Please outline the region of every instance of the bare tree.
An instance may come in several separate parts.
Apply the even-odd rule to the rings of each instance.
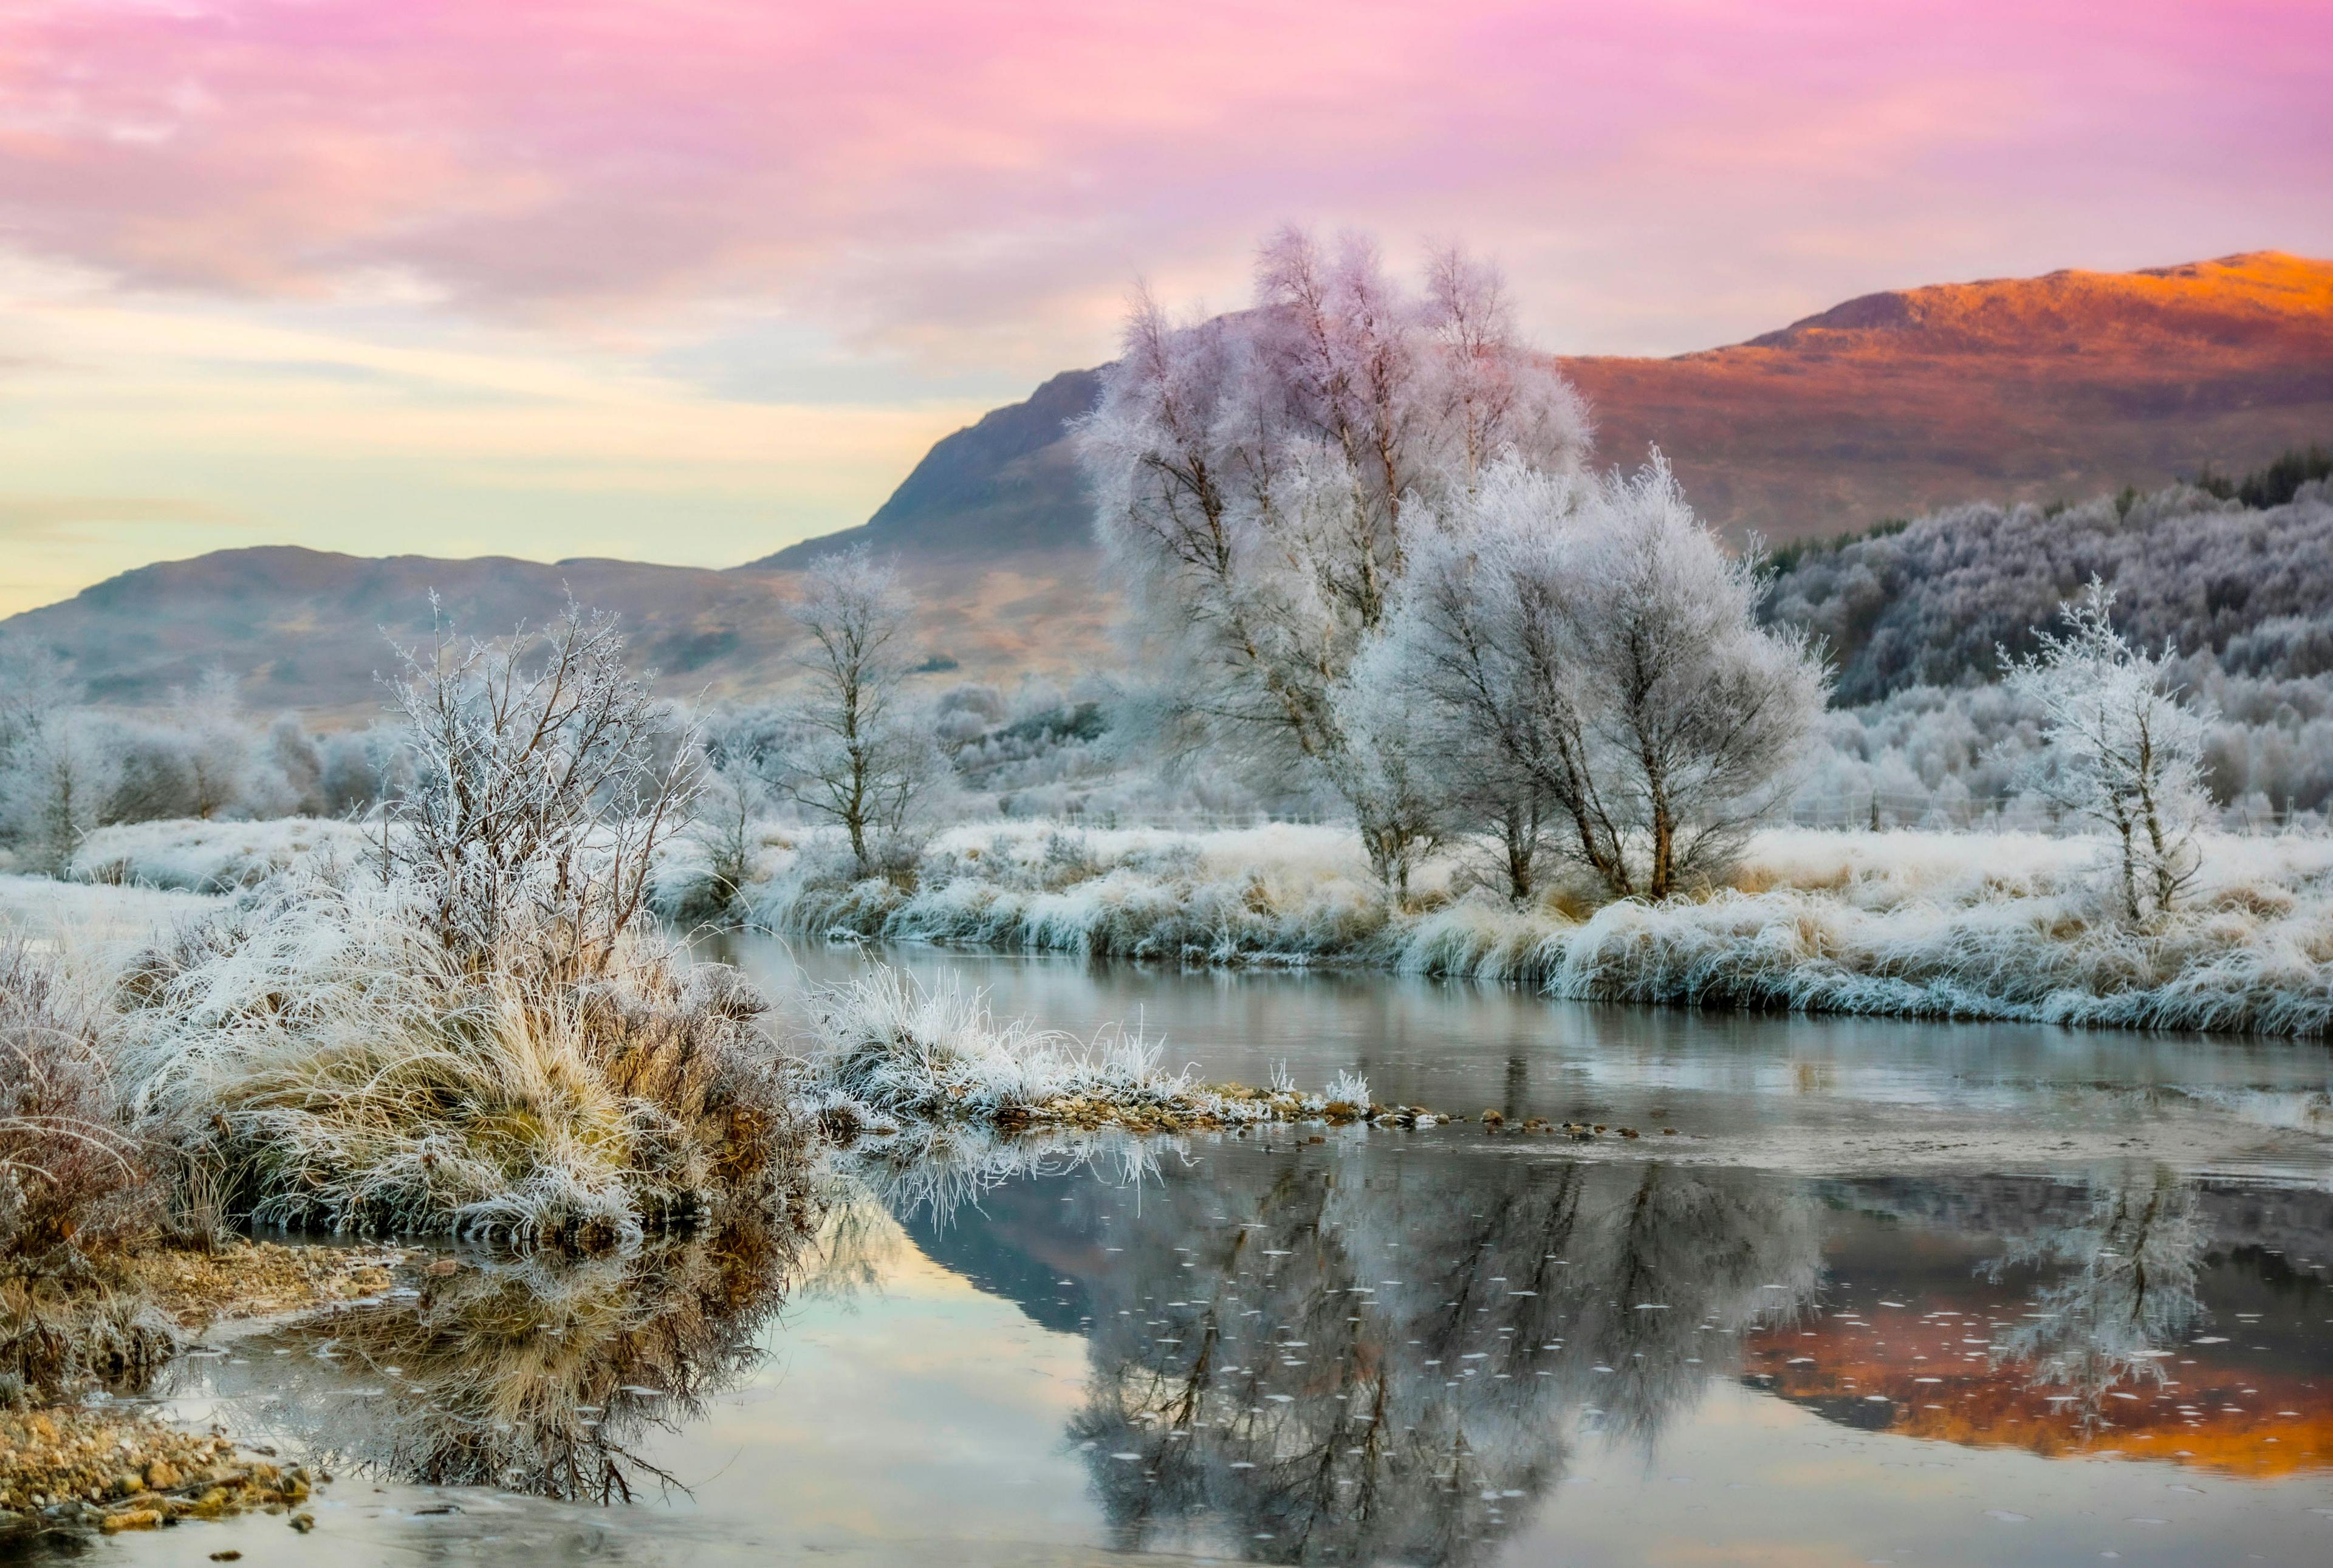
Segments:
[[[811,640],[801,661],[810,675],[810,691],[795,715],[802,741],[783,761],[783,788],[803,810],[840,824],[848,836],[859,876],[874,874],[879,851],[901,834],[918,803],[945,777],[946,763],[928,727],[908,710],[903,688],[909,671],[913,603],[898,584],[895,571],[861,547],[823,558],[810,568],[793,616]]]
[[[2111,624],[2114,592],[2095,577],[2079,598],[2063,606],[2067,634],[2037,633],[2040,652],[2016,662],[2001,653],[2011,689],[2035,701],[2045,715],[2048,750],[2026,776],[2031,785],[2056,803],[2105,827],[2116,840],[2120,898],[2130,919],[2169,909],[2201,869],[2195,828],[2211,809],[2203,780],[2203,751],[2212,716],[2183,704],[2169,674],[2175,647],[2154,657],[2131,645]]]
[[[772,804],[767,753],[753,737],[741,734],[709,742],[706,749],[706,772],[690,832],[705,861],[704,890],[688,914],[716,918],[730,916],[752,876],[754,859],[763,843],[762,828]]]
[[[1577,467],[1588,434],[1583,407],[1569,385],[1516,339],[1493,273],[1453,251],[1436,259],[1424,299],[1396,286],[1368,241],[1349,237],[1332,258],[1292,229],[1266,244],[1257,267],[1255,311],[1179,326],[1147,296],[1138,299],[1096,410],[1076,431],[1080,458],[1098,494],[1098,534],[1131,593],[1144,650],[1189,742],[1227,759],[1265,787],[1328,785],[1354,810],[1375,869],[1396,887],[1418,842],[1339,717],[1336,691],[1392,601],[1413,533],[1467,493],[1493,455],[1557,470]]]
[[[1751,831],[1780,804],[1785,766],[1822,708],[1826,683],[1816,651],[1804,634],[1759,628],[1755,562],[1733,558],[1692,513],[1658,454],[1639,475],[1586,481],[1497,463],[1421,553],[1397,615],[1363,667],[1363,678],[1411,703],[1452,795],[1524,856],[1532,825],[1551,814],[1564,824],[1550,847],[1593,873],[1612,895],[1659,898],[1719,875]]]
[[[435,929],[449,949],[490,962],[507,937],[549,935],[562,948],[543,958],[581,978],[604,971],[621,935],[643,907],[656,851],[685,824],[697,785],[694,728],[664,716],[651,700],[649,678],[629,673],[613,617],[586,611],[571,600],[560,618],[538,632],[521,628],[504,644],[456,640],[443,621],[427,649],[404,652],[407,676],[391,687],[391,705],[410,731],[416,775],[409,790],[386,805],[379,851],[385,872],[409,871],[432,898]]]

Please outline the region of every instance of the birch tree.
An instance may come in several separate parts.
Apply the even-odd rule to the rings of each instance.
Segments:
[[[917,804],[940,785],[946,765],[929,730],[908,707],[904,689],[911,667],[912,604],[889,565],[877,563],[864,546],[825,557],[809,568],[793,616],[811,641],[800,662],[809,674],[809,692],[795,714],[798,740],[782,761],[784,789],[800,808],[843,827],[860,878],[876,874],[881,852],[902,833]]]
[[[1416,537],[1498,457],[1557,471],[1577,468],[1587,446],[1588,418],[1576,392],[1518,339],[1495,272],[1452,250],[1434,258],[1423,294],[1398,286],[1368,241],[1349,236],[1331,256],[1299,231],[1284,230],[1262,247],[1253,311],[1180,324],[1147,296],[1138,297],[1096,410],[1075,432],[1080,458],[1098,496],[1097,532],[1136,612],[1135,633],[1187,744],[1204,746],[1265,788],[1330,787],[1353,810],[1375,870],[1394,887],[1429,829],[1412,820],[1349,733],[1335,696],[1363,646],[1385,620]]]
[[[1639,474],[1590,480],[1535,471],[1510,460],[1494,466],[1424,548],[1381,645],[1363,666],[1364,678],[1390,688],[1410,704],[1461,796],[1496,801],[1515,822],[1542,813],[1560,824],[1545,841],[1552,851],[1589,871],[1612,896],[1661,898],[1719,876],[1753,830],[1781,805],[1791,755],[1810,734],[1827,694],[1819,652],[1803,634],[1758,625],[1756,562],[1733,557],[1695,515],[1657,453]]]
[[[2044,713],[2046,751],[2024,781],[2058,805],[2106,829],[2113,842],[2119,898],[2128,919],[2170,910],[2201,869],[2196,830],[2212,807],[2203,774],[2203,750],[2213,716],[2184,702],[2170,675],[2175,646],[2155,657],[2131,644],[2111,623],[2114,592],[2095,576],[2079,597],[2064,605],[2065,635],[2040,632],[2038,653],[2015,661],[2000,652],[2011,688],[2036,703]]]

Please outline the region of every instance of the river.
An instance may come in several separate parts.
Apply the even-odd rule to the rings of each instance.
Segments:
[[[950,1184],[846,1172],[811,1244],[778,1262],[683,1246],[565,1268],[476,1256],[442,1287],[303,1328],[215,1339],[175,1370],[164,1404],[336,1468],[305,1538],[263,1516],[107,1544],[126,1562],[235,1550],[247,1562],[1000,1563],[1212,1560],[1411,1563],[2320,1563],[2333,1559],[2333,1129],[2323,1046],[1964,1024],[1752,1017],[1551,1004],[1508,989],[1365,976],[1215,975],[916,950],[889,956],[926,980],[984,986],[997,1010],[1078,1034],[1135,1025],[1211,1081],[1365,1072],[1379,1101],[1606,1126],[1588,1141],[1458,1123],[1426,1130],[1283,1129],[1061,1155]],[[850,949],[738,938],[721,949],[782,995],[846,976],[866,959]]]

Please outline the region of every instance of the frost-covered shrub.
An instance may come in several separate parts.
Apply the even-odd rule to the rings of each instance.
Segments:
[[[1347,831],[1285,825],[1197,836],[1134,831],[1083,831],[1071,836],[1044,823],[1000,829],[958,830],[937,840],[911,890],[882,878],[843,882],[832,875],[830,851],[813,842],[755,898],[755,919],[764,926],[884,939],[1020,948],[1178,962],[1300,964],[1348,954],[1387,925],[1388,908]]]
[[[161,1216],[149,1148],[121,1126],[119,1100],[93,1012],[52,957],[13,937],[0,937],[0,1399],[61,1400],[89,1381],[136,1377],[158,1364],[175,1342],[168,1326],[146,1307],[126,1265],[127,1248],[150,1236]]]
[[[998,1025],[980,992],[965,990],[952,978],[928,989],[899,972],[879,965],[854,982],[817,992],[808,1001],[811,1037],[808,1062],[818,1116],[830,1130],[847,1134],[867,1126],[896,1135],[904,1124],[974,1121],[1011,1128],[1040,1123],[1176,1128],[1192,1124],[1242,1124],[1315,1118],[1358,1119],[1372,1110],[1366,1079],[1345,1072],[1321,1093],[1302,1093],[1283,1081],[1263,1090],[1198,1084],[1189,1073],[1163,1071],[1160,1047],[1133,1032],[1115,1029],[1085,1042],[1016,1020]]]
[[[613,623],[572,606],[545,632],[500,645],[438,643],[409,661],[395,697],[412,734],[416,777],[362,865],[315,861],[274,875],[209,919],[179,928],[131,966],[118,988],[115,1032],[140,1126],[227,1173],[238,1205],[269,1219],[605,1243],[763,1200],[788,1169],[790,1124],[766,1037],[754,1026],[763,1002],[725,966],[687,964],[640,919],[659,855],[679,828],[696,783],[694,734],[674,728],[624,665]]]
[[[1332,829],[1278,828],[1195,835],[1087,832],[1093,875],[1064,884],[1047,880],[1046,831],[1023,828],[946,835],[913,892],[877,880],[819,891],[781,874],[761,893],[761,916],[770,926],[871,938],[1064,952],[1198,965],[1354,965],[1528,985],[1567,996],[1645,1002],[2319,1034],[2333,1018],[2333,838],[2207,836],[2207,871],[2171,915],[2134,933],[2095,874],[2109,847],[2102,841],[2032,832],[1767,831],[1750,843],[1730,887],[1700,899],[1605,903],[1562,887],[1534,905],[1436,886],[1408,908],[1388,907],[1349,840]]]
[[[133,964],[120,986],[113,1039],[139,1125],[226,1169],[238,1207],[264,1220],[345,1227],[433,1230],[528,1240],[556,1236],[604,1240],[696,1222],[734,1204],[754,1202],[785,1172],[790,1134],[770,1043],[756,1025],[764,1002],[723,965],[688,965],[652,933],[623,931],[590,976],[543,960],[552,935],[510,923],[494,950],[449,947],[437,933],[435,899],[406,880],[359,876],[334,882],[296,870],[265,882],[210,920],[186,927]]]

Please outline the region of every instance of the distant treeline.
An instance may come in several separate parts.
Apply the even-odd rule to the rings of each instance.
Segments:
[[[2117,624],[2137,642],[2211,656],[2230,675],[2305,679],[2333,670],[2333,505],[2326,492],[2333,455],[2315,447],[2289,453],[2238,481],[2210,474],[2150,495],[2131,490],[2077,505],[1981,504],[1954,507],[1907,523],[1891,520],[1857,536],[1776,553],[1763,611],[1773,621],[1806,627],[1825,639],[1839,676],[1835,701],[1845,707],[1872,703],[1915,687],[1981,684],[1995,676],[2000,649],[2016,656],[2031,651],[2036,629],[2052,625],[2059,605],[2095,575],[2115,588]]]
[[[1838,677],[1833,705],[1797,803],[1810,820],[1960,822],[1973,810],[2011,803],[2014,776],[2039,747],[2038,715],[1998,683],[2001,649],[2019,658],[2093,574],[2115,589],[2114,620],[2125,633],[2151,650],[2176,643],[2174,675],[2186,698],[2211,710],[2206,775],[2233,822],[2276,822],[2333,809],[2333,451],[2310,446],[2235,480],[2205,471],[2192,481],[2144,495],[2133,489],[2079,505],[1972,505],[1776,553],[1762,613],[1823,636]]]

